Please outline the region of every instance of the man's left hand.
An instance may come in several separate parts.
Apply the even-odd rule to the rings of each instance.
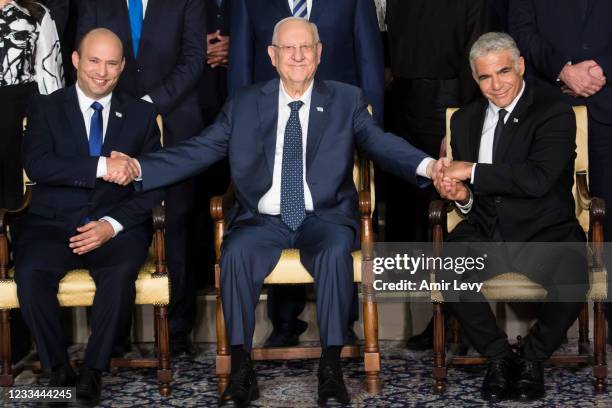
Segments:
[[[106,221],[92,221],[76,229],[80,234],[71,237],[69,247],[73,249],[73,252],[78,255],[82,255],[99,247],[110,239],[115,235],[115,231],[110,223]]]
[[[448,179],[448,181],[461,181],[470,180],[471,178],[473,163],[468,162],[456,161],[452,161],[443,171],[445,180]]]

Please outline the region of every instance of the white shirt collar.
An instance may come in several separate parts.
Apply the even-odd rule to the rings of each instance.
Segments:
[[[104,97],[97,100],[87,97],[84,93],[80,88],[77,81],[76,86],[77,95],[80,109],[84,113],[89,109],[90,109],[93,102],[96,101],[102,105],[104,110],[108,112],[108,108],[109,108],[112,96],[112,92]]]
[[[290,96],[286,91],[282,80],[280,80],[280,87],[279,85],[280,91],[279,95],[281,106],[285,106],[289,103],[299,100],[303,102],[306,107],[310,106],[311,99],[314,81],[313,79],[309,86],[300,98],[295,99]]]
[[[508,106],[504,108],[507,112],[506,117],[509,117],[519,100],[523,94],[525,89],[525,82],[523,79],[521,89],[517,96],[514,99]],[[494,114],[498,114],[499,110],[503,109],[499,107],[494,104],[490,101],[489,102],[489,108]]]

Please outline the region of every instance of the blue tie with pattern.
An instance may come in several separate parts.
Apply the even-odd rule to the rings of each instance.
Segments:
[[[94,101],[91,106],[94,112],[91,118],[90,126],[89,143],[89,152],[90,156],[100,156],[102,148],[103,128],[103,121],[102,114],[103,106],[99,102]]]
[[[129,10],[130,30],[134,54],[135,57],[137,57],[138,53],[139,44],[141,36],[143,20],[143,7],[142,0],[129,0],[129,4],[128,6]]]
[[[301,224],[305,217],[304,185],[303,176],[303,159],[302,130],[299,118],[299,110],[303,105],[303,101],[295,101],[288,104],[291,110],[290,116],[287,122],[284,135],[284,142],[282,160],[281,185],[281,217],[283,221],[291,230],[295,231]]]
[[[307,4],[306,0],[293,0],[293,11],[292,9],[293,16],[297,17],[306,18],[307,14]]]

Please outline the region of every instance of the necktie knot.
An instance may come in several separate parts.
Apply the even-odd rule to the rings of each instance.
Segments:
[[[103,110],[103,107],[99,102],[95,101],[91,104],[91,107],[93,110],[98,112]]]
[[[500,121],[504,121],[505,117],[508,112],[504,109],[500,109],[498,112],[499,118],[498,120]]]
[[[298,100],[298,101],[291,102],[288,104],[290,108],[292,113],[299,111],[299,110],[303,105],[304,104],[302,101]]]

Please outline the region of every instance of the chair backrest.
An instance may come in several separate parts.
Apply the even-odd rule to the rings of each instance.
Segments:
[[[572,192],[576,201],[576,216],[584,231],[588,233],[589,227],[589,215],[588,211],[584,211],[578,203],[576,184],[576,174],[582,173],[586,175],[588,181],[588,125],[587,108],[584,106],[575,106],[573,109],[576,120],[576,152],[575,165],[574,184],[572,188]],[[447,157],[452,158],[451,137],[450,123],[452,116],[459,108],[448,108],[446,111],[446,131],[445,140]],[[452,231],[457,224],[463,219],[457,210],[455,210],[448,214],[447,221],[447,226],[448,232]]]
[[[361,157],[356,151],[354,157],[353,175],[353,179],[357,192],[361,191],[365,186],[362,185],[368,182],[365,177],[369,178],[370,189],[371,199],[371,213],[373,213],[375,208],[375,194],[374,171],[374,167],[371,161]],[[369,166],[369,173],[360,170],[365,166]],[[372,106],[368,104],[368,111],[372,116]]]

